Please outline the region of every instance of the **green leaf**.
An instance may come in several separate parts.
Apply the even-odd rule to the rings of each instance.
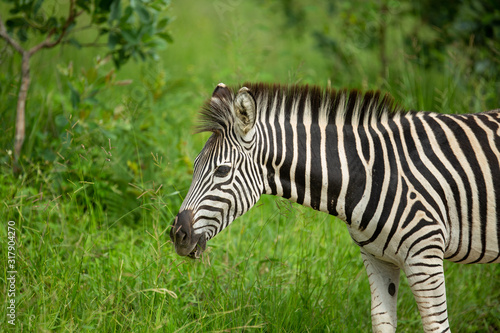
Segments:
[[[99,100],[94,97],[87,97],[86,99],[85,97],[85,102],[89,103],[90,104],[97,105],[99,104]]]
[[[150,13],[148,11],[145,7],[141,5],[137,5],[135,9],[138,15],[141,22],[141,23],[145,24],[150,23],[151,17]]]
[[[33,10],[32,8],[34,14],[36,15],[42,6],[44,1],[45,0],[36,0],[33,6]]]
[[[107,19],[106,15],[94,15],[93,18],[93,23],[100,24],[104,23],[108,20]]]
[[[11,29],[14,28],[23,27],[21,26],[27,25],[27,21],[22,17],[13,17],[15,18],[8,19],[5,24],[6,24],[6,27]]]
[[[119,50],[112,52],[113,61],[117,69],[120,69],[121,65],[123,65],[130,57],[130,55],[129,54],[125,52],[123,48],[120,48]]]
[[[138,42],[137,37],[133,31],[131,30],[122,30],[121,33],[122,33],[122,37],[130,44],[135,44]]]
[[[154,39],[149,41],[145,43],[147,47],[158,51],[166,49],[167,45],[167,41],[166,43],[164,40],[157,38]],[[154,51],[153,52],[154,54]]]
[[[158,33],[157,35],[162,39],[167,42],[169,43],[173,43],[173,39],[170,34],[166,33]]]
[[[98,2],[98,6],[102,13],[103,12],[109,12],[112,4],[113,0],[101,0]]]
[[[131,20],[133,12],[133,10],[131,6],[127,6],[123,14],[120,19],[120,24],[131,23],[133,23],[133,21]]]
[[[47,31],[51,30],[58,27],[58,22],[56,18],[55,17],[51,17],[45,22],[44,27],[44,29]]]
[[[105,34],[111,31],[109,30],[111,29],[104,27],[99,29],[99,34],[100,36]]]
[[[161,31],[164,30],[170,21],[170,18],[164,18],[158,22],[156,26],[157,31]]]
[[[115,32],[111,31],[108,36],[108,48],[113,49],[114,49],[116,45],[118,42],[119,37],[118,36]]]
[[[20,41],[23,42],[27,41],[28,39],[27,31],[24,29],[19,29],[17,32],[17,36]]]
[[[21,10],[17,7],[15,7],[9,10],[10,15],[11,14],[18,14],[20,11]]]
[[[84,10],[88,13],[91,11],[89,5],[88,7],[89,1],[87,0],[77,0],[76,3],[76,5]]]
[[[68,85],[70,89],[70,93],[71,91],[70,97],[73,109],[77,109],[80,103],[80,95],[78,91],[74,88],[72,84],[68,82]]]
[[[79,49],[81,49],[82,46],[81,45],[79,42],[79,41],[72,37],[73,38],[69,38],[68,42],[72,45]]]
[[[112,22],[116,20],[119,21],[121,17],[121,5],[120,0],[116,0],[111,4],[110,9],[109,22]]]

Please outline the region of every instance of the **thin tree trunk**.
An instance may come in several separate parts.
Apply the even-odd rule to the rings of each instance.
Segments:
[[[22,71],[21,82],[18,97],[17,107],[16,122],[16,128],[14,148],[15,159],[16,163],[20,156],[21,150],[24,142],[25,136],[25,110],[26,106],[27,94],[29,89],[30,81],[30,55],[31,55],[29,51],[24,51],[22,54]]]
[[[21,82],[19,90],[16,113],[16,120],[14,146],[14,163],[13,168],[15,173],[20,171],[17,163],[19,160],[25,137],[25,113],[27,96],[30,84],[30,59],[33,54],[45,48],[51,48],[59,44],[66,34],[67,30],[77,17],[83,13],[83,10],[77,13],[75,10],[75,6],[76,0],[71,0],[70,3],[69,13],[64,25],[61,30],[58,37],[55,41],[51,41],[51,38],[56,31],[55,29],[49,32],[45,40],[31,48],[30,50],[26,50],[13,38],[8,33],[4,23],[0,14],[0,38],[2,38],[18,52],[22,55],[21,78]]]

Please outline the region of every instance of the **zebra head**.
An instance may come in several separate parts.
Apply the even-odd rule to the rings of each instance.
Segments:
[[[255,125],[256,121],[257,103],[249,88],[243,87],[236,94],[222,83],[216,87],[210,100],[202,111],[203,121],[198,131],[209,131],[213,133],[194,162],[194,169],[192,183],[171,228],[170,237],[175,246],[176,252],[180,255],[198,259],[206,246],[206,242],[228,226],[232,221],[246,212],[256,203],[263,191],[262,168],[258,165],[256,152],[258,132]]]

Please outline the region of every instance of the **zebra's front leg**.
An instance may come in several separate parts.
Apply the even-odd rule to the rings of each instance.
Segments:
[[[396,266],[390,263],[378,259],[361,249],[362,258],[368,275],[371,292],[371,316],[373,332],[395,332],[397,325],[397,297],[399,285],[400,269]]]
[[[407,263],[404,269],[409,284],[416,301],[420,314],[425,332],[450,332],[447,310],[444,273],[442,260],[433,264],[429,264],[422,260],[421,262],[411,262]]]

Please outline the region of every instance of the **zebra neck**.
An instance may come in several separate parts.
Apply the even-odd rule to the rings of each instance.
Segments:
[[[263,167],[265,193],[273,194],[339,217],[349,223],[356,208],[364,205],[362,198],[368,182],[371,187],[372,174],[370,169],[373,165],[376,155],[381,156],[383,152],[380,143],[374,144],[372,137],[382,137],[377,133],[385,127],[380,124],[386,124],[406,115],[404,111],[393,105],[392,101],[388,96],[382,97],[379,92],[362,94],[356,91],[345,91],[337,92],[328,90],[324,93],[315,88],[309,89],[290,87],[286,89],[275,86],[272,90],[261,89],[256,95],[259,112],[257,124],[259,134],[262,144],[256,145],[261,148],[260,162]]]
[[[370,143],[368,139],[368,132],[377,130],[372,128],[353,127],[352,125],[340,125],[323,122],[306,122],[296,123],[292,117],[289,122],[285,121],[281,126],[278,121],[274,126],[265,125],[270,132],[264,134],[265,147],[262,153],[262,161],[264,165],[265,193],[286,198],[303,205],[337,216],[349,224],[356,210],[356,206],[363,205],[363,193],[367,183],[373,183],[371,173],[367,169],[367,161],[374,160],[373,152],[369,151]]]

